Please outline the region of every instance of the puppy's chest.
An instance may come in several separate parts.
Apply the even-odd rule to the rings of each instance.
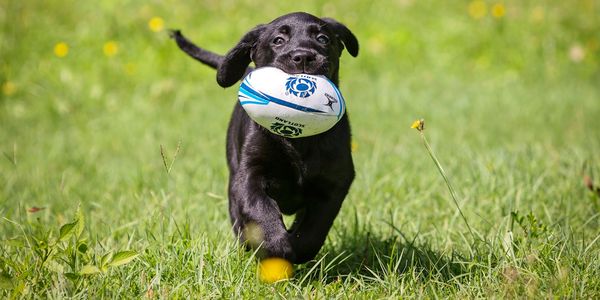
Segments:
[[[283,214],[292,214],[302,207],[304,207],[314,201],[328,201],[327,191],[335,184],[334,176],[332,172],[335,168],[335,161],[330,153],[317,148],[307,149],[287,148],[287,150],[279,154],[286,157],[280,157],[279,164],[273,165],[269,176],[267,176],[267,192],[278,204]]]
[[[300,148],[292,148],[287,150],[291,169],[299,178],[298,179],[303,182],[309,181],[326,175],[328,170],[330,169],[332,154],[330,149],[314,146],[316,147]]]
[[[301,187],[312,182],[317,182],[326,177],[331,168],[332,161],[331,156],[328,152],[318,148],[305,149],[289,148],[280,153],[281,157],[275,161],[279,163],[271,165],[272,180],[278,181],[279,180],[286,182],[286,185],[293,185],[297,187]]]
[[[287,214],[293,214],[299,209],[306,206],[313,201],[322,201],[326,200],[326,188],[329,184],[328,176],[326,176],[324,166],[316,156],[306,160],[294,160],[287,164],[282,164],[273,170],[272,176],[268,176],[266,192],[277,202],[282,213]]]

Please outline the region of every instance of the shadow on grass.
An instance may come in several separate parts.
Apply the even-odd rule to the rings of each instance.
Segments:
[[[398,231],[396,235],[386,237],[367,231],[362,234],[350,236],[343,233],[339,242],[327,247],[317,259],[317,261],[304,265],[297,273],[298,278],[306,277],[309,282],[321,278],[326,282],[336,281],[339,277],[350,276],[358,276],[366,279],[381,280],[385,277],[406,274],[424,280],[434,278],[439,281],[448,282],[469,272],[465,263],[466,259],[455,252],[447,253],[434,250],[429,244],[416,242],[418,235],[411,239],[407,239],[405,235]]]

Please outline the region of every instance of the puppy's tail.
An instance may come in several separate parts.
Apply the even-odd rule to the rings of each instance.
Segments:
[[[215,53],[202,49],[197,46],[183,36],[179,30],[169,30],[169,36],[175,40],[180,49],[186,53],[193,58],[210,67],[216,70],[222,61],[223,61],[224,57]]]

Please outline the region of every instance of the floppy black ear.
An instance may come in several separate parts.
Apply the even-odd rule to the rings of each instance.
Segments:
[[[331,18],[323,18],[323,19],[333,31],[336,35],[339,40],[343,42],[348,52],[354,57],[358,56],[359,46],[358,41],[352,32],[344,25]]]
[[[251,51],[258,39],[260,35],[264,30],[264,25],[259,25],[244,35],[237,45],[230,50],[225,56],[223,60],[217,68],[217,81],[220,86],[224,87],[228,87],[234,84],[242,78],[251,60]]]

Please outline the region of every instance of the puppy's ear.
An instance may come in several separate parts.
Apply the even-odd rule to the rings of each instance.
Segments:
[[[322,20],[326,22],[330,27],[340,41],[342,41],[346,48],[349,53],[354,57],[358,56],[359,46],[358,41],[352,32],[344,25],[331,18],[323,18]]]
[[[242,78],[251,60],[251,52],[257,41],[260,35],[265,29],[265,25],[259,25],[244,35],[237,45],[232,48],[225,56],[223,60],[217,68],[217,81],[220,86],[224,87],[228,87],[234,84]]]

